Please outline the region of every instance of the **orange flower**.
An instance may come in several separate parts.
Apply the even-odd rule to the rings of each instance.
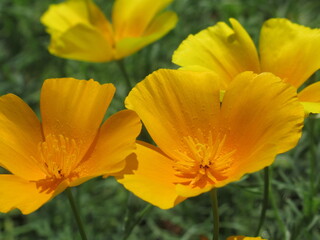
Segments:
[[[125,168],[125,158],[135,150],[135,138],[139,134],[141,126],[139,119],[133,111],[127,110],[114,114],[100,127],[102,120],[116,90],[112,84],[105,84],[101,85],[93,80],[87,81],[66,78],[64,79],[50,79],[45,81],[42,87],[40,105],[42,122],[41,123],[29,106],[14,94],[8,94],[0,97],[0,165],[13,174],[0,174],[0,212],[7,212],[15,208],[20,209],[24,214],[28,214],[36,210],[48,201],[68,187],[76,186],[92,178],[102,175],[113,175]]]
[[[237,236],[231,236],[226,239],[228,240],[266,240],[268,239],[263,239],[260,237],[253,237]]]
[[[42,16],[41,21],[47,28],[48,33],[51,35],[51,42],[49,48],[50,53],[59,57],[92,62],[103,62],[121,59],[134,53],[149,44],[159,39],[169,32],[176,25],[177,17],[175,13],[170,11],[159,13],[173,0],[159,0],[155,1],[149,0],[141,0],[137,1],[131,0],[116,0],[113,7],[112,14],[112,25],[106,18],[100,9],[96,6],[92,0],[68,0],[62,3],[51,5],[48,11]]]
[[[236,77],[227,88],[221,103],[219,82],[211,72],[195,72],[172,70],[159,70],[150,75],[136,86],[129,94],[125,102],[127,108],[137,112],[158,147],[140,141],[136,150],[138,165],[131,161],[121,175],[117,177],[120,183],[141,198],[161,208],[166,209],[170,208],[187,198],[209,191],[213,188],[221,187],[231,182],[239,180],[244,174],[254,172],[272,164],[277,154],[285,152],[294,147],[300,137],[304,116],[303,108],[298,101],[295,89],[270,73],[257,74],[246,72]]]
[[[271,72],[293,86],[297,89],[314,73],[320,68],[320,29],[312,29],[293,23],[286,19],[273,18],[267,21],[262,26],[259,43],[259,57],[255,46],[252,40],[246,31],[236,19],[230,19],[231,27],[222,21],[194,35],[190,35],[178,48],[173,55],[173,62],[187,69],[191,69],[201,71],[213,71],[222,78],[224,87],[227,87],[235,76],[244,71],[252,71],[256,73],[267,72]],[[302,90],[297,96],[304,106],[306,113],[320,113],[320,82],[317,82]]]

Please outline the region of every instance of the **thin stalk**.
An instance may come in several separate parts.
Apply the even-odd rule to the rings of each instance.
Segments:
[[[153,205],[149,204],[145,207],[139,212],[137,217],[136,218],[135,222],[130,226],[126,232],[124,237],[123,240],[127,240],[131,234],[133,230],[142,220],[145,215],[149,212],[152,207],[152,206]]]
[[[67,188],[66,191],[69,201],[70,204],[74,214],[74,216],[76,220],[79,230],[82,240],[87,240],[87,238],[82,221],[81,220],[79,212],[75,203],[75,201],[70,188]]]
[[[266,214],[266,211],[268,207],[269,196],[270,182],[269,167],[265,167],[267,168],[264,168],[264,189],[263,202],[260,217],[258,227],[256,231],[256,236],[259,236],[261,228],[264,222]]]
[[[127,93],[128,92],[129,92],[132,87],[133,87],[131,83],[130,79],[125,67],[124,61],[123,59],[119,59],[121,60],[116,61],[118,66],[120,70],[123,75],[126,82]]]
[[[217,189],[215,188],[213,188],[210,193],[212,204],[213,222],[213,240],[219,240],[219,219],[218,204]]]

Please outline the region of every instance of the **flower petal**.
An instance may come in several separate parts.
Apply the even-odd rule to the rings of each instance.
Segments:
[[[96,136],[101,123],[107,109],[115,92],[115,87],[111,84],[100,84],[92,80],[87,81],[68,78],[61,78],[59,79],[49,79],[44,82],[41,93],[41,99],[40,104],[44,136],[53,135],[57,136],[62,135],[70,139],[74,139],[81,150],[80,156],[86,152]]]
[[[178,150],[184,149],[185,143],[182,139],[189,136],[194,136],[197,131],[206,130],[213,128],[218,120],[216,116],[219,115],[219,111],[220,107],[218,81],[215,75],[209,72],[195,72],[161,69],[151,74],[143,81],[136,85],[129,94],[125,102],[127,108],[136,111],[146,127],[151,136],[156,143],[166,154],[174,159],[179,159],[181,155]]]
[[[174,53],[172,60],[177,65],[185,67],[191,65],[198,65],[211,70],[218,74],[226,82],[226,86],[238,74],[244,71],[251,71],[258,72],[260,71],[258,55],[256,49],[252,40],[241,24],[234,19],[230,19],[232,28],[223,22],[220,22],[215,25],[204,30],[195,35],[191,35],[185,40],[182,43]]]
[[[90,0],[70,0],[62,3],[50,5],[49,9],[45,12],[41,18],[41,22],[47,27],[47,31],[51,34],[51,42],[48,50],[53,54],[61,57],[79,60],[97,62],[108,61],[113,58],[112,44],[114,43],[112,27],[110,23],[98,7]]]
[[[44,177],[44,174],[31,158],[37,156],[38,143],[43,140],[41,126],[40,122],[35,114],[29,106],[18,97],[12,94],[8,94],[1,97],[0,98],[0,165],[12,173],[26,179],[32,180],[36,180]]]
[[[300,92],[299,91],[298,97],[305,109],[306,114],[313,113],[320,113],[320,82],[316,82],[316,83],[310,85],[305,88]]]
[[[243,174],[257,171],[271,164],[277,154],[287,151],[296,145],[301,135],[301,130],[304,118],[304,111],[302,105],[299,103],[295,89],[270,73],[264,73],[257,75],[250,72],[245,72],[234,79],[227,90],[224,96],[221,109],[222,121],[228,128],[228,134],[232,139],[229,144],[235,149],[234,159],[230,169],[229,178],[224,182],[222,181],[219,186],[221,186],[227,182],[238,180]]]
[[[156,1],[144,0],[135,1],[129,0],[116,0],[113,7],[112,16],[112,21],[114,28],[115,34],[115,38],[117,41],[124,38],[132,37],[136,37],[143,36],[145,31],[156,15],[163,9],[173,1],[171,0],[160,0]]]
[[[0,212],[6,213],[15,208],[20,209],[23,214],[27,214],[31,213],[35,211],[44,204],[55,196],[63,191],[66,187],[65,185],[61,185],[54,191],[49,193],[45,192],[40,192],[37,187],[35,182],[30,182],[28,181],[13,175],[1,174],[0,177]]]
[[[124,185],[126,189],[133,192],[137,196],[150,203],[163,209],[171,208],[186,199],[185,198],[178,196],[175,190],[175,183],[178,179],[174,174],[174,170],[172,166],[173,161],[163,154],[161,150],[149,144],[140,141],[137,145],[136,155],[137,153],[138,163],[134,161],[135,159],[133,154],[128,160],[128,163],[122,175],[117,176],[117,181]]]
[[[173,12],[165,12],[156,17],[150,24],[146,31],[142,36],[136,37],[132,37],[124,38],[120,40],[116,43],[116,59],[120,59],[127,56],[132,54],[137,51],[149,44],[159,39],[169,32],[170,30],[174,28],[177,22],[177,15]]]
[[[231,236],[226,239],[228,240],[266,240],[268,239],[263,239],[260,237],[254,237],[238,236]]]
[[[261,31],[260,42],[261,67],[263,72],[271,72],[288,82],[297,88],[303,84],[310,76],[320,68],[320,29],[312,29],[293,23],[286,19],[270,19],[264,23]]]
[[[136,148],[136,139],[141,130],[141,123],[136,113],[130,110],[123,110],[111,116],[103,125],[97,137],[97,141],[93,150],[89,158],[85,161],[81,163],[75,171],[80,173],[80,178],[71,184],[73,186],[80,184],[83,178],[90,176],[94,177],[106,174],[111,175],[120,171],[125,167],[126,162],[125,160],[127,156],[134,152]],[[107,175],[103,176],[107,178]]]

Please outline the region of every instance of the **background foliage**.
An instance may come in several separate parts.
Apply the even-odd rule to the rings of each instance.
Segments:
[[[0,95],[10,92],[20,96],[38,112],[39,93],[43,80],[48,78],[71,77],[86,79],[92,78],[103,83],[112,82],[117,86],[117,94],[108,112],[109,115],[123,108],[124,91],[124,80],[115,62],[97,64],[61,59],[49,54],[46,49],[49,39],[38,19],[51,3],[60,2],[51,0],[32,1],[28,0],[0,0]],[[179,22],[177,27],[161,40],[149,46],[125,60],[126,67],[133,81],[138,82],[154,70],[161,68],[177,68],[171,62],[172,53],[189,33],[195,33],[219,21],[226,21],[231,17],[237,18],[249,32],[257,43],[262,22],[271,17],[286,17],[295,22],[312,27],[320,27],[320,2],[315,0],[176,0],[170,7],[179,14]],[[303,137],[298,146],[289,153],[279,156],[272,168],[272,189],[267,217],[261,236],[271,240],[320,240],[320,193],[320,162],[320,125],[316,115],[306,121]],[[147,204],[128,192],[112,178],[107,179],[94,179],[78,187],[73,189],[85,223],[89,239],[122,239],[139,213]],[[207,193],[186,201],[171,210],[164,211],[154,207],[150,208],[144,218],[134,230],[129,239],[168,240],[187,240],[211,238],[212,227],[211,204]],[[13,240],[46,239],[55,240],[80,239],[66,196],[61,194],[34,213],[24,216],[16,209],[8,214],[0,214],[0,240]],[[253,235],[257,226],[261,206],[263,174],[261,172],[244,177],[241,181],[220,189],[219,194],[222,239],[233,234]],[[97,4],[110,16],[112,1],[96,0]],[[320,76],[313,76],[310,81],[318,81]]]

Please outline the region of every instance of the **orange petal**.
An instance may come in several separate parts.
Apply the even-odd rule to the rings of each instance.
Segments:
[[[261,31],[260,42],[261,67],[263,72],[271,72],[288,82],[297,88],[303,84],[310,76],[320,68],[320,29],[312,29],[293,23],[286,19],[279,19],[278,18],[267,20],[264,24]]]
[[[234,79],[225,93],[222,104],[221,112],[222,116],[222,122],[227,128],[227,133],[230,137],[229,144],[230,149],[235,150],[233,161],[230,167],[229,179],[225,183],[221,182],[220,186],[230,181],[238,180],[243,174],[251,172],[257,171],[271,164],[277,154],[287,151],[296,145],[301,135],[301,130],[304,118],[303,106],[299,103],[295,89],[270,73],[264,73],[257,75],[250,72],[245,72]]]
[[[166,12],[161,14],[154,19],[150,24],[142,36],[134,37],[130,37],[124,38],[120,40],[116,43],[116,59],[120,59],[126,56],[130,55],[144,47],[149,44],[159,39],[169,32],[173,28],[174,28],[177,22],[177,15],[172,12]]]
[[[112,21],[114,28],[115,33],[115,37],[117,41],[124,38],[136,37],[143,36],[145,31],[152,21],[157,14],[168,5],[173,1],[171,0],[160,0],[156,1],[144,0],[135,1],[129,0],[116,0],[113,7],[112,16]]]
[[[41,93],[41,99],[40,104],[44,136],[53,135],[57,136],[62,135],[70,139],[74,139],[81,150],[80,156],[86,152],[96,136],[101,123],[107,109],[114,94],[115,90],[114,86],[111,84],[106,84],[100,85],[99,83],[92,80],[87,81],[83,80],[78,80],[70,78],[63,78],[59,79],[49,79],[44,82]]]
[[[32,158],[37,156],[38,143],[43,140],[41,126],[40,122],[35,114],[29,106],[18,97],[12,94],[8,94],[1,97],[0,98],[0,165],[12,173],[26,179],[32,180],[36,180],[44,177],[44,174],[32,159]]]
[[[63,191],[66,187],[65,185],[61,184],[56,191],[50,193],[44,192],[40,192],[37,188],[35,182],[30,182],[16,176],[12,175],[2,174],[0,177],[0,212],[6,213],[13,209],[18,208],[23,214],[27,214],[31,213],[35,211],[44,204],[59,193]]]
[[[215,25],[204,30],[195,35],[191,35],[185,40],[182,43],[174,53],[172,60],[175,64],[185,67],[195,65],[201,66],[211,70],[218,74],[226,82],[226,86],[238,74],[244,71],[249,71],[260,72],[258,55],[256,49],[252,40],[240,23],[234,19],[230,19],[232,28],[223,22],[220,22]]]
[[[111,175],[120,171],[125,167],[125,160],[127,156],[134,152],[136,145],[135,141],[140,132],[141,128],[140,120],[136,114],[136,113],[130,110],[123,110],[111,116],[103,125],[97,137],[97,141],[93,150],[89,158],[80,164],[78,168],[74,171],[79,173],[81,177],[70,185],[74,186],[80,184],[84,180],[91,176],[92,177],[99,176],[105,174]]]
[[[134,154],[128,159],[128,163],[123,173],[123,175],[117,176],[117,180],[129,190],[139,197],[148,202],[163,209],[171,208],[184,200],[185,198],[178,196],[175,189],[175,182],[179,180],[174,174],[173,161],[163,154],[161,150],[147,143],[139,142],[136,152],[138,160],[138,164],[135,160]]]
[[[320,113],[320,82],[317,82],[310,85],[305,88],[300,92],[299,91],[298,97],[305,109],[305,111],[307,115],[310,113]]]
[[[220,108],[218,81],[215,75],[208,72],[194,72],[162,69],[155,72],[150,75],[143,81],[136,85],[129,94],[125,102],[127,108],[136,111],[139,116],[142,120],[151,136],[156,143],[166,154],[174,159],[179,159],[182,154],[178,152],[185,148],[185,143],[182,139],[189,136],[193,136],[202,131],[208,132],[208,129],[212,129],[216,124]]]

